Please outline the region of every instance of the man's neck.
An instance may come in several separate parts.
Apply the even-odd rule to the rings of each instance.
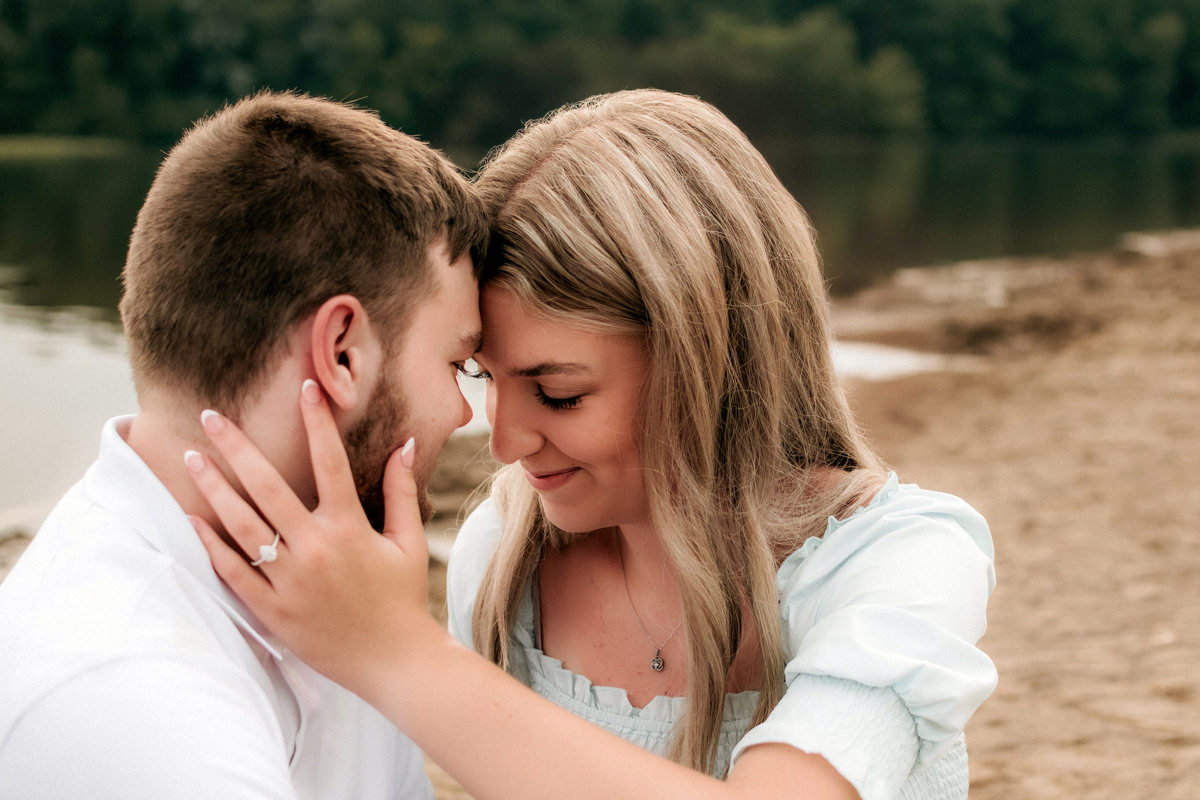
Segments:
[[[187,450],[197,450],[212,459],[216,454],[206,437],[200,424],[200,411],[181,401],[163,403],[161,398],[142,398],[141,410],[133,420],[124,437],[127,443],[163,484],[187,514],[201,517],[218,529],[222,528],[219,521],[209,505],[198,491],[185,466],[183,456]]]
[[[218,518],[195,486],[184,463],[186,450],[195,450],[203,454],[220,469],[234,489],[245,497],[241,484],[206,436],[201,424],[202,401],[160,389],[139,390],[140,409],[125,438],[127,442],[162,482],[187,514],[202,517],[218,531],[223,530]],[[299,390],[304,374],[286,362],[254,394],[241,410],[237,421],[242,431],[308,507],[315,507],[317,501],[306,436],[299,411]]]

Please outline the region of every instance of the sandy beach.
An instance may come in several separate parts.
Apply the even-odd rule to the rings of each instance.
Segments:
[[[1000,686],[968,726],[973,798],[1195,798],[1200,796],[1200,485],[1200,240],[1195,233],[1125,237],[1119,250],[1058,260],[1045,259],[961,265],[949,270],[901,273],[891,282],[839,306],[842,334],[981,358],[979,371],[950,371],[852,387],[861,421],[903,479],[965,496],[990,519],[996,545],[998,581],[983,646],[999,666]]]
[[[944,356],[944,369],[883,381],[855,381],[848,387],[860,421],[903,481],[962,495],[989,518],[996,544],[998,582],[983,646],[999,666],[1000,687],[968,725],[973,799],[1060,798],[1191,800],[1200,795],[1200,413],[1200,233],[1128,236],[1112,251],[1067,257],[979,262],[908,271],[835,305],[835,324],[842,339],[907,347]],[[436,543],[444,546],[465,496],[488,472],[483,437],[456,438],[433,484],[440,514],[432,526]],[[0,574],[6,571],[27,540],[16,537],[0,543]],[[451,780],[431,765],[439,798],[466,797]],[[434,563],[430,606],[441,611],[443,570]]]

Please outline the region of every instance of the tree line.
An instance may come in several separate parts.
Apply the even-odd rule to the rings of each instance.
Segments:
[[[260,87],[292,88],[372,106],[389,122],[446,148],[476,149],[505,139],[523,122],[565,102],[621,87],[654,86],[697,94],[715,103],[752,134],[1076,135],[1098,133],[1147,133],[1200,126],[1200,0],[590,0],[7,0],[0,0],[0,133],[106,135],[159,144],[172,142],[190,121]]]

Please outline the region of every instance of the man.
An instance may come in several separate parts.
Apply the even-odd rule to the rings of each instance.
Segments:
[[[262,93],[223,110],[190,130],[161,165],[133,231],[125,269],[121,308],[139,401],[137,416],[110,421],[103,432],[99,459],[58,505],[0,591],[0,798],[386,798],[431,796],[419,751],[376,711],[280,649],[217,578],[186,515],[219,523],[188,477],[182,452],[203,451],[226,471],[201,429],[200,410],[215,407],[240,424],[301,497],[315,505],[316,493],[300,412],[300,386],[310,378],[323,389],[345,438],[365,508],[380,520],[382,471],[389,452],[412,435],[423,458],[416,475],[427,477],[443,443],[472,413],[457,386],[456,372],[478,347],[480,330],[474,262],[487,236],[482,209],[467,183],[442,156],[360,109],[295,94]]]

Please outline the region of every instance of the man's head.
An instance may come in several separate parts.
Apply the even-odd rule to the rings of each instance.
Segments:
[[[314,376],[329,396],[346,434],[349,454],[366,506],[377,493],[386,453],[413,434],[428,464],[450,431],[470,416],[451,376],[469,338],[478,334],[474,265],[487,237],[486,219],[471,187],[449,161],[426,145],[385,125],[370,111],[297,94],[262,93],[239,102],[194,125],[163,162],[138,217],[126,260],[121,308],[139,398],[167,396],[182,409],[216,407],[239,422],[261,421],[259,444],[301,494],[311,489],[311,471],[301,463],[302,443],[273,412],[275,391],[298,391],[298,378]],[[297,383],[277,389],[284,377]]]
[[[424,144],[389,127],[367,110],[296,94],[260,93],[225,109],[193,126],[162,163],[134,227],[123,276],[125,289],[121,307],[137,388],[160,387],[223,409],[234,417],[271,369],[288,332],[332,296],[346,294],[358,298],[387,347],[400,341],[412,309],[431,293],[434,283],[428,256],[431,246],[445,238],[453,261],[465,252],[475,257],[487,233],[480,205],[465,180],[445,158]]]

